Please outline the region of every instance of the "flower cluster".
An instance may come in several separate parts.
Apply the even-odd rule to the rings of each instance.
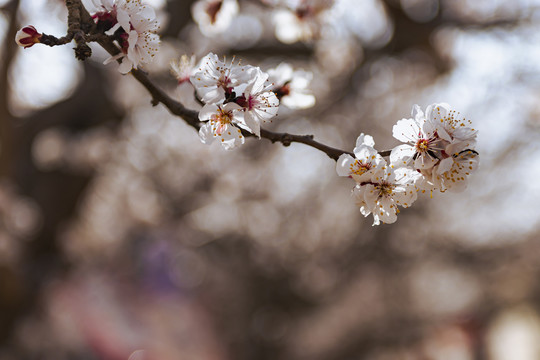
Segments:
[[[219,59],[216,54],[210,53],[201,60],[199,67],[191,75],[190,80],[197,92],[199,98],[205,104],[199,113],[199,119],[205,123],[200,129],[199,135],[203,143],[210,143],[215,139],[219,139],[225,149],[232,149],[244,143],[244,138],[242,134],[242,129],[260,137],[260,126],[262,122],[270,121],[277,114],[279,103],[278,98],[267,83],[268,75],[259,68],[252,66],[243,66],[232,61],[228,63]]]
[[[99,11],[92,15],[98,27],[109,34],[114,34],[120,46],[122,52],[118,55],[107,59],[105,63],[121,59],[121,63],[119,67],[119,71],[124,74],[128,73],[133,68],[137,69],[140,65],[151,62],[158,51],[159,45],[159,36],[155,33],[159,27],[154,10],[150,7],[142,3],[141,0],[92,0]]]
[[[363,215],[373,214],[375,224],[396,222],[398,210],[398,206],[408,207],[416,200],[417,192],[449,191],[461,191],[466,188],[468,177],[478,166],[478,154],[475,150],[477,130],[470,127],[471,123],[463,118],[447,104],[431,104],[424,113],[417,104],[413,107],[412,118],[399,120],[393,128],[393,136],[406,144],[395,146],[390,155],[390,163],[386,162],[374,148],[374,142],[372,136],[361,134],[353,151],[355,158],[348,154],[341,155],[336,168],[338,175],[352,177],[356,182],[353,193]]]

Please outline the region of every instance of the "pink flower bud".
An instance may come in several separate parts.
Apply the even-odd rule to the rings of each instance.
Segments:
[[[24,27],[16,33],[15,42],[20,46],[24,48],[30,47],[37,43],[39,43],[41,38],[42,34],[38,32],[34,26],[29,25]]]

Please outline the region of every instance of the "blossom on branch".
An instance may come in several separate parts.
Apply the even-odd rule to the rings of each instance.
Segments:
[[[412,112],[413,118],[400,120],[393,128],[393,134],[396,139],[409,143],[394,148],[390,156],[391,162],[399,166],[409,166],[416,170],[421,176],[417,179],[416,187],[423,192],[437,190],[443,192],[447,190],[460,191],[465,189],[469,175],[478,167],[478,154],[475,150],[477,131],[470,127],[471,122],[458,117],[458,113],[447,104],[433,104],[428,106],[425,113],[421,110],[419,106],[415,105]]]
[[[448,191],[459,192],[466,189],[469,175],[477,169],[479,161],[478,153],[476,151],[468,149],[444,159],[440,163],[435,169],[433,177],[433,182],[437,188],[443,191],[450,190]]]
[[[191,81],[202,101],[207,104],[217,104],[237,95],[233,92],[235,87],[241,84],[247,84],[252,77],[250,70],[249,72],[250,67],[241,66],[234,63],[234,58],[228,65],[223,61],[219,60],[218,56],[212,53],[210,53],[202,59],[198,71],[191,76]]]
[[[357,138],[356,146],[353,151],[355,158],[348,154],[342,154],[337,161],[336,170],[339,176],[347,176],[353,178],[359,185],[366,182],[377,181],[382,177],[383,168],[385,167],[386,162],[373,147],[375,143],[373,139],[370,135],[364,135],[363,133]]]
[[[206,144],[212,143],[215,139],[219,139],[224,149],[230,150],[244,143],[245,139],[240,130],[237,126],[243,122],[243,113],[242,109],[238,104],[230,102],[231,103],[217,105],[213,104],[207,104],[199,111],[199,120],[207,122],[200,127],[199,135],[202,142]]]
[[[245,113],[244,116],[244,121],[246,129],[260,138],[260,126],[261,122],[270,121],[271,118],[277,115],[279,105],[279,101],[276,95],[265,86],[265,84],[268,78],[268,74],[264,73],[258,68],[249,69],[253,79],[246,87],[242,95],[238,97],[234,100],[238,105],[242,106]]]
[[[94,15],[94,17],[98,24],[104,18],[112,24],[116,24],[106,33],[114,33],[120,45],[121,53],[106,60],[105,63],[120,59],[121,63],[119,67],[119,71],[124,74],[128,73],[133,68],[137,69],[140,65],[151,62],[159,50],[159,36],[155,33],[159,27],[154,10],[150,7],[144,4],[139,0],[115,0],[114,3],[109,0],[101,0],[101,7],[102,11]]]
[[[432,168],[438,162],[441,157],[441,152],[445,147],[445,142],[451,139],[445,134],[444,139],[439,136],[437,129],[434,123],[430,121],[426,121],[425,115],[418,105],[414,105],[412,113],[413,118],[399,120],[393,128],[393,135],[396,139],[409,144],[396,146],[392,151],[391,156],[391,161],[395,163],[401,163],[408,166],[413,161],[414,168],[419,170]]]
[[[426,118],[436,126],[438,134],[448,134],[449,140],[452,146],[446,149],[447,154],[456,154],[461,151],[467,149],[473,149],[476,145],[477,130],[471,127],[473,122],[459,117],[459,113],[452,109],[451,106],[445,103],[429,105],[426,111]]]
[[[34,26],[29,25],[22,28],[16,34],[15,40],[18,45],[26,49],[33,46],[34,44],[39,43],[42,36],[42,34],[38,32]]]
[[[202,59],[198,70],[190,76],[190,80],[202,102],[206,104],[202,110],[212,109],[213,112],[218,111],[221,115],[226,110],[234,111],[223,117],[226,124],[231,123],[259,137],[261,123],[269,121],[273,117],[277,115],[279,101],[275,93],[271,91],[271,85],[267,84],[268,74],[257,67],[251,66],[242,66],[234,63],[234,59],[229,63],[222,61],[215,54],[211,53]],[[244,137],[235,137],[234,146],[229,140],[224,138],[219,126],[215,128],[207,126],[201,133],[201,139],[209,138],[211,132],[213,137],[222,136],[224,147],[230,149],[244,142]],[[206,114],[203,119],[211,119]],[[208,105],[214,105],[211,109]]]
[[[393,128],[393,137],[406,143],[395,147],[391,152],[389,165],[374,148],[375,143],[371,136],[362,134],[358,137],[354,151],[355,158],[348,154],[342,154],[338,159],[336,169],[338,175],[351,177],[357,182],[352,192],[363,216],[374,215],[374,225],[395,222],[399,211],[398,206],[409,207],[416,200],[418,191],[431,193],[435,190],[444,191],[463,191],[466,187],[469,176],[478,168],[479,153],[475,150],[477,131],[470,127],[471,122],[459,117],[458,113],[447,104],[432,104],[423,112],[418,105],[413,105],[412,118],[399,120]]]
[[[382,157],[374,148],[375,143],[372,137],[362,133],[357,139],[354,151],[355,158],[347,154],[343,154],[338,158],[336,169],[338,175],[351,177],[357,183],[352,192],[363,216],[373,215],[374,221],[373,226],[382,223],[392,223],[397,220],[398,206],[408,207],[416,200],[417,192],[414,184],[419,174],[410,168],[400,167],[395,169],[393,164],[388,165]]]
[[[417,192],[413,182],[417,176],[413,170],[409,168],[400,168],[394,169],[393,166],[384,166],[382,176],[378,181],[372,181],[359,184],[353,189],[353,195],[355,196],[357,205],[360,207],[360,212],[366,217],[372,213],[374,220],[373,225],[378,225],[382,222],[387,224],[394,223],[397,219],[397,215],[399,212],[398,206],[407,207],[411,206],[417,197]]]

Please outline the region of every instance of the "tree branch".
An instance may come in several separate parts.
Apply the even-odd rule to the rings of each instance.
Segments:
[[[182,118],[191,126],[198,131],[201,125],[198,116],[198,112],[193,110],[188,109],[181,103],[173,99],[151,81],[147,74],[138,68],[131,71],[132,76],[146,88],[152,97],[152,104],[155,106],[161,103],[173,114]],[[354,154],[350,152],[328,146],[315,140],[313,135],[298,135],[286,133],[280,133],[267,130],[261,128],[260,134],[262,138],[267,139],[273,143],[279,142],[288,147],[293,142],[301,143],[310,146],[323,152],[332,159],[337,161],[340,155],[345,153],[354,156]],[[93,33],[89,36],[94,36],[99,44],[110,54],[113,56],[119,55],[120,51],[111,38],[106,36],[99,37],[100,34]],[[72,6],[67,10],[76,9],[81,13],[76,15],[84,20],[92,19],[80,0],[65,0]],[[247,137],[254,137],[255,135],[243,130],[242,133]],[[382,151],[380,156],[388,156],[391,151]],[[94,27],[91,31],[96,31]],[[79,28],[83,28],[82,24]]]

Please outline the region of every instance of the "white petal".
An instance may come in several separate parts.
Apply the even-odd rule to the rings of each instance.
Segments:
[[[409,186],[401,187],[398,191],[394,192],[393,197],[393,201],[394,199],[395,203],[400,205],[404,207],[408,207],[412,205],[417,198],[417,194],[416,190],[413,185],[407,185]]]
[[[433,158],[426,153],[421,153],[416,159],[414,163],[415,170],[416,169],[430,169],[434,166],[436,165],[439,160],[435,158]]]
[[[130,18],[129,14],[123,9],[119,8],[118,10],[117,8],[117,20],[120,25],[124,30],[124,31],[129,32],[131,31]]]
[[[369,184],[368,184],[360,186],[365,190],[363,191],[364,199],[365,203],[368,208],[374,209],[377,204],[377,203],[379,196],[379,189],[375,187],[376,186]]]
[[[336,170],[339,176],[349,176],[350,174],[350,168],[352,164],[354,164],[355,160],[353,157],[348,154],[343,154],[338,158],[336,166]]]
[[[259,93],[262,92],[265,86],[265,83],[268,78],[268,74],[264,73],[260,68],[257,67],[252,70],[251,77],[251,81],[246,88],[244,93],[247,95],[250,94],[254,95]]]
[[[405,166],[410,163],[413,157],[416,152],[414,147],[409,145],[403,144],[404,145],[399,145],[392,149],[390,156],[390,161],[392,165],[397,166]]]
[[[375,143],[373,137],[369,135],[365,135],[364,133],[361,133],[359,137],[357,138],[356,143],[356,147],[358,147],[362,145],[371,146],[369,147],[374,147]]]
[[[393,134],[394,138],[406,143],[410,142],[414,142],[418,139],[421,132],[420,126],[418,124],[414,119],[403,119],[398,121],[396,125],[393,126]]]
[[[419,105],[415,104],[413,107],[411,114],[414,119],[417,120],[423,119],[425,118],[424,114]]]
[[[206,144],[209,144],[213,142],[215,138],[215,136],[212,130],[211,125],[210,123],[204,123],[206,124],[202,125],[199,131],[199,136],[202,142]]]
[[[122,60],[121,64],[120,64],[118,69],[122,74],[126,74],[130,72],[133,67],[133,63],[126,57],[123,57]]]
[[[244,114],[243,123],[247,128],[247,130],[259,137],[260,137],[260,124],[258,120],[253,114],[252,112],[245,112]]]
[[[213,104],[207,104],[203,106],[203,107],[199,112],[199,120],[202,121],[207,121],[211,119],[212,115],[213,115],[217,114],[218,110],[218,106]]]
[[[438,166],[437,165],[436,173],[441,174],[442,174],[450,170],[454,162],[454,159],[451,157],[444,159],[440,162]]]
[[[241,133],[240,129],[229,125],[226,129],[222,134],[221,139],[221,144],[225,150],[231,150],[245,143],[245,138]]]
[[[379,220],[387,224],[394,223],[397,219],[396,211],[397,207],[395,203],[389,197],[383,197],[379,200],[379,204],[378,209],[374,210],[374,214],[376,213]]]

